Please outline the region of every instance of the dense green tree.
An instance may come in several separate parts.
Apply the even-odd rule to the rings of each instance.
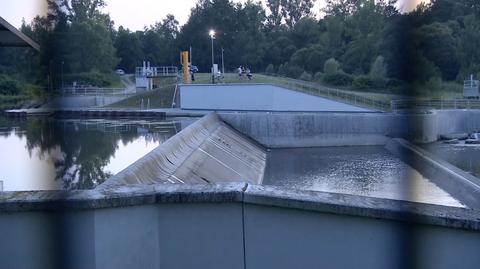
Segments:
[[[280,0],[281,4],[281,12],[284,20],[289,27],[293,27],[302,17],[306,17],[311,15],[311,9],[313,8],[314,2],[313,0]]]
[[[362,2],[362,0],[326,0],[325,3],[325,8],[323,8],[323,12],[328,15],[335,16],[345,20],[351,15],[355,13],[359,8]]]
[[[372,62],[379,53],[382,31],[384,27],[384,21],[385,17],[378,5],[376,5],[374,0],[365,0],[355,13],[352,15],[346,23],[345,32],[346,39],[352,40],[347,45],[346,50],[342,58],[343,67],[345,71],[350,73],[365,74],[369,72]]]
[[[117,67],[130,73],[134,72],[136,67],[141,65],[140,64],[144,58],[143,50],[141,41],[138,35],[129,31],[128,29],[125,29],[120,25],[114,44],[117,52],[117,56],[119,57],[120,61]]]
[[[179,51],[193,49],[193,64],[198,66],[201,72],[209,72],[211,64],[211,42],[208,32],[211,28],[217,31],[214,45],[215,63],[221,64],[220,52],[224,51],[226,70],[230,71],[241,65],[246,65],[256,72],[266,69],[295,77],[315,74],[315,81],[329,74],[321,73],[329,59],[334,58],[339,71],[328,81],[345,83],[352,80],[352,75],[360,78],[356,82],[366,86],[377,73],[382,77],[402,80],[411,83],[432,81],[437,76],[444,80],[463,80],[466,75],[480,72],[480,34],[479,0],[435,0],[419,5],[413,12],[399,13],[396,0],[327,0],[320,20],[310,16],[315,0],[266,0],[266,11],[261,3],[250,0],[242,3],[226,0],[198,0],[186,24],[181,27],[173,15],[169,15],[141,31],[133,32],[121,27],[116,31],[110,17],[102,11],[105,6],[105,0],[47,0],[49,9],[48,16],[35,18],[33,22],[22,25],[22,31],[39,42],[44,49],[37,55],[25,49],[0,49],[0,70],[12,77],[20,75],[35,77],[34,81],[39,84],[58,85],[61,69],[66,73],[81,73],[94,71],[106,73],[118,67],[130,72],[144,60],[149,60],[154,65],[179,65]]]
[[[267,0],[266,4],[270,12],[270,14],[268,17],[268,25],[271,27],[277,27],[281,25],[282,21],[281,4],[281,0]]]
[[[480,21],[476,19],[473,15],[469,16],[465,17],[464,23],[465,27],[461,35],[459,45],[459,54],[461,65],[460,81],[471,74],[477,74],[480,70]]]
[[[460,67],[457,50],[457,42],[453,35],[453,31],[447,24],[436,22],[435,23],[422,26],[415,30],[413,41],[418,52],[419,49],[422,56],[439,68],[442,78],[446,80],[453,80],[457,77]]]
[[[142,45],[144,58],[136,62],[139,63],[143,60],[150,61],[152,65],[158,66],[177,65],[178,63],[178,54],[179,52],[176,46],[176,41],[179,31],[178,22],[173,15],[169,14],[162,22],[158,22],[153,26],[148,27],[144,31],[139,33]]]

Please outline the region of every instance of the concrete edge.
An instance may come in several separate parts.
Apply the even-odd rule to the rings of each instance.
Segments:
[[[339,214],[379,219],[384,219],[412,223],[424,224],[471,230],[480,230],[480,211],[466,208],[452,207],[395,200],[344,194],[311,191],[291,190],[277,187],[248,185],[244,195],[243,203],[248,204],[312,211],[333,214]]]
[[[226,183],[224,184],[194,184],[190,185],[182,184],[131,185],[125,186],[115,186],[99,189],[80,191],[46,191],[24,192],[8,192],[0,193],[0,213],[5,212],[9,213],[31,211],[81,210],[131,206],[152,204],[183,203],[221,203],[242,202],[243,191],[246,189],[247,183]]]
[[[396,138],[389,141],[385,148],[398,157],[404,162],[411,166],[438,186],[467,206],[474,209],[480,209],[480,179],[477,178],[443,160],[423,149],[403,139]]]
[[[212,87],[221,86],[229,86],[233,85],[236,86],[241,85],[239,86],[248,85],[252,86],[259,85],[274,85],[270,83],[242,83],[238,82],[240,83],[217,83],[213,84],[205,83],[186,84],[184,83],[178,84],[179,87],[186,86],[208,86],[214,86]]]
[[[227,183],[223,184],[195,184],[191,185],[179,184],[138,185],[116,186],[99,190],[77,191],[67,192],[63,191],[11,192],[0,193],[0,213],[13,213],[35,211],[54,211],[85,210],[157,204],[219,203],[239,203],[250,205],[266,206],[297,210],[302,210],[322,213],[353,216],[439,226],[451,228],[480,231],[480,211],[464,208],[451,207],[377,198],[343,194],[286,189],[277,187],[251,185],[244,183]]]

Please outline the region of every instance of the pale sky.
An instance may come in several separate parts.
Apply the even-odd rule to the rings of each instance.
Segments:
[[[122,25],[132,30],[142,30],[144,26],[152,25],[161,20],[169,13],[173,14],[182,26],[186,22],[190,13],[190,9],[194,6],[197,0],[106,0],[107,4],[105,12],[110,13],[111,17],[115,22],[116,27]],[[7,20],[15,26],[19,28],[23,17],[28,23],[37,15],[45,12],[45,0],[0,0],[0,16]],[[422,0],[399,0],[402,10],[409,10]],[[314,8],[314,12],[318,12],[320,8],[324,3],[324,0],[317,0],[316,4]],[[236,2],[244,2],[247,0],[233,0]]]

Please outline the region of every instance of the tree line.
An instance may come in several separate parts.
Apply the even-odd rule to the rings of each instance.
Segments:
[[[461,81],[469,75],[480,72],[480,2],[473,0],[433,0],[428,4],[422,4],[408,14],[399,12],[396,0],[326,0],[326,6],[320,11],[312,10],[315,0],[267,0],[265,9],[260,2],[235,3],[230,0],[199,0],[191,10],[190,17],[182,27],[172,14],[139,31],[133,31],[121,26],[117,29],[109,15],[102,11],[105,6],[104,0],[47,0],[49,9],[48,16],[36,17],[31,23],[24,23],[21,30],[41,44],[42,52],[38,54],[22,49],[0,49],[0,71],[5,74],[22,75],[34,79],[32,83],[44,85],[59,85],[61,79],[85,79],[97,84],[108,84],[108,78],[93,74],[108,74],[118,67],[130,73],[145,60],[155,65],[179,65],[179,51],[193,49],[193,63],[203,72],[209,72],[211,64],[211,45],[207,30],[215,29],[217,33],[215,44],[215,62],[221,63],[221,50],[224,50],[226,70],[232,71],[240,65],[247,66],[254,72],[275,74],[336,85],[354,87],[359,89],[396,87],[400,85],[428,84],[434,81]],[[320,19],[313,15],[320,12]]]

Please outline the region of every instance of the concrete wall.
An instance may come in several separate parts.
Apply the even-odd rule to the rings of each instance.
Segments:
[[[401,115],[382,113],[271,113],[249,112],[228,113],[224,112],[219,114],[222,120],[240,132],[253,139],[268,148],[279,148],[333,146],[368,145],[384,145],[390,137],[406,136],[409,128],[405,128],[405,117]]]
[[[237,110],[260,111],[338,111],[365,112],[370,110],[327,99],[290,90],[276,86],[265,84],[218,84],[216,85],[181,85],[180,90],[181,109],[188,109],[219,110]]]
[[[478,211],[373,198],[316,192],[304,192],[238,184],[229,186],[172,187],[166,184],[153,187],[121,188],[103,192],[89,192],[89,201],[80,193],[53,207],[41,206],[51,200],[50,193],[44,195],[45,202],[33,199],[20,201],[22,195],[3,197],[0,206],[0,267],[12,269],[23,268],[43,269],[70,268],[97,268],[107,269],[154,268],[161,269],[184,268],[237,269],[276,268],[423,268],[427,269],[460,268],[476,268],[480,261],[480,215]],[[61,205],[74,204],[73,210]]]
[[[385,220],[379,220],[335,214],[326,214],[253,205],[246,205],[245,210],[245,228],[246,260],[247,268],[257,269],[264,268],[329,268],[333,269],[340,268],[396,268],[400,269],[407,268],[466,268],[475,267],[480,261],[480,256],[476,254],[480,249],[480,234],[459,230],[455,231],[438,227],[419,225],[410,226],[404,223]]]
[[[439,139],[442,134],[463,133],[480,132],[480,110],[458,109],[456,110],[433,110],[427,113],[405,115],[409,123],[409,127],[412,135],[410,136],[415,142],[426,143],[434,142]]]
[[[436,124],[437,126],[439,135],[452,133],[457,132],[465,132],[467,133],[480,131],[480,110],[438,110],[434,112],[437,116]]]
[[[295,147],[336,146],[365,145],[383,145],[391,138],[400,137],[421,143],[428,143],[437,141],[442,134],[480,132],[480,110],[440,110],[421,113],[353,113],[331,112],[318,113],[298,112],[271,112],[267,113],[257,112],[219,112],[221,119],[242,133],[252,138],[268,148]]]
[[[131,96],[127,95],[120,95],[116,96],[80,96],[70,97],[66,96],[57,98],[50,102],[45,105],[45,107],[52,108],[83,108],[103,106],[115,103]]]
[[[173,205],[150,205],[120,208],[80,211],[66,213],[28,212],[9,214],[0,214],[0,267],[12,269],[32,269],[81,268],[122,269],[141,268],[145,269],[164,268],[234,268],[243,269],[243,258],[242,209],[240,204],[203,204]]]

